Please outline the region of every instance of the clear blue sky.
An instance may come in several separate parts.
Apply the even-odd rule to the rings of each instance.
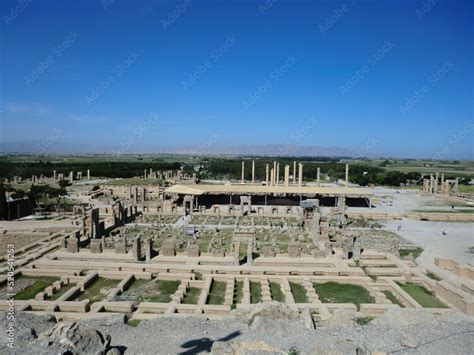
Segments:
[[[290,1],[278,0],[254,1],[140,0],[24,1],[1,0],[1,91],[2,141],[39,141],[49,148],[57,142],[78,143],[86,146],[113,147],[126,141],[135,147],[151,150],[157,146],[287,144],[345,147],[375,154],[456,158],[473,158],[474,116],[474,1],[429,1]]]

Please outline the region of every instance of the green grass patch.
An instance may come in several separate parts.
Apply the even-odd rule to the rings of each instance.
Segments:
[[[433,292],[429,290],[425,287],[421,285],[409,282],[403,283],[397,282],[397,284],[423,307],[428,308],[447,308],[447,306],[439,300]]]
[[[247,250],[248,246],[247,243],[243,242],[242,242],[240,243],[239,244],[239,259],[242,260],[247,257]]]
[[[110,279],[99,277],[97,277],[92,284],[87,287],[84,292],[83,292],[78,296],[77,301],[81,301],[87,299],[91,302],[99,302],[105,299],[107,291],[119,284],[121,280]]]
[[[355,319],[357,323],[361,325],[365,325],[367,324],[375,318],[372,316],[366,316],[364,317],[359,317]]]
[[[280,284],[270,282],[270,288],[272,299],[272,300],[284,303],[286,299],[285,296],[282,291],[281,288]]]
[[[207,253],[208,251],[209,243],[199,243],[199,251],[202,253]]]
[[[262,301],[261,288],[261,283],[259,282],[252,282],[251,280],[250,284],[250,288],[251,302],[253,304],[258,303]]]
[[[399,249],[399,253],[402,258],[410,254],[411,253],[413,254],[413,258],[415,259],[422,253],[424,249],[420,247],[417,247],[413,249]]]
[[[233,304],[235,305],[241,303],[242,303],[243,297],[243,286],[244,282],[243,281],[239,281],[235,283],[234,293]]]
[[[129,326],[136,327],[139,325],[142,320],[138,319],[131,319],[127,321],[127,323]]]
[[[474,185],[459,185],[458,188],[459,192],[463,193],[467,193],[474,194]]]
[[[185,304],[197,304],[201,293],[201,289],[200,288],[190,287],[187,291],[185,296],[183,298],[182,303]]]
[[[76,283],[70,283],[66,285],[64,285],[55,293],[49,298],[48,299],[52,300],[56,300],[58,299],[68,291],[77,285]]]
[[[153,302],[168,303],[173,295],[177,290],[181,282],[178,280],[156,280],[153,290],[158,294],[154,295],[146,295],[138,297],[138,301],[143,302]]]
[[[216,305],[221,305],[224,303],[225,299],[226,283],[224,282],[213,281],[209,292],[207,300],[207,304]]]
[[[308,303],[309,301],[304,287],[302,284],[290,282],[290,286],[293,297],[295,301],[295,303]]]
[[[323,303],[352,303],[356,305],[359,310],[360,304],[371,303],[375,302],[374,298],[371,296],[367,289],[359,285],[338,283],[336,282],[328,282],[320,284],[313,284],[318,295]]]
[[[37,277],[21,276],[16,280],[34,280],[34,283],[27,287],[23,290],[14,295],[14,300],[25,300],[34,299],[36,295],[40,292],[44,291],[45,288],[52,285],[54,282],[60,279],[56,277]]]
[[[436,281],[441,281],[441,278],[437,275],[433,273],[428,271],[426,274],[427,277]]]
[[[391,303],[396,304],[402,308],[405,308],[405,305],[391,292],[387,290],[382,291],[382,292],[386,297],[387,299],[391,301]]]

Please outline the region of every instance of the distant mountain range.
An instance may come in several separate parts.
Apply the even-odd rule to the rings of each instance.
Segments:
[[[115,155],[138,154],[175,154],[209,156],[283,156],[306,157],[341,157],[356,158],[360,157],[373,158],[414,158],[437,159],[428,151],[423,153],[395,155],[380,151],[374,146],[370,145],[354,148],[315,146],[303,146],[287,144],[238,145],[226,146],[216,146],[212,144],[181,146],[157,146],[153,147],[142,145],[138,141],[133,144],[121,143],[116,146],[98,143],[78,143],[25,141],[23,142],[0,142],[0,154],[31,154],[35,155],[52,154],[63,154],[67,155],[80,154],[111,154]],[[468,152],[452,152],[443,158],[447,159],[473,160],[473,151]]]
[[[243,155],[266,156],[320,156],[324,157],[341,156],[355,156],[355,153],[349,149],[340,147],[305,146],[271,144],[273,145],[244,145],[221,147],[213,147],[207,148],[205,147],[193,146],[178,148],[173,151],[176,153],[192,155],[227,155],[232,156]]]
[[[231,156],[247,155],[262,156],[319,156],[323,157],[342,156],[352,157],[358,155],[353,151],[347,148],[337,147],[309,146],[287,145],[274,144],[268,145],[247,145],[225,146],[200,145],[175,147],[161,147],[147,148],[138,146],[130,148],[123,146],[116,147],[85,144],[55,142],[48,145],[37,142],[0,142],[0,153],[7,153],[52,154],[93,153],[127,154],[142,153],[160,153],[173,154],[196,155],[205,155],[214,156],[218,155]]]

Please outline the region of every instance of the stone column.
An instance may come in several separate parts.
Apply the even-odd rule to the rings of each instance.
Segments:
[[[90,169],[87,169],[87,180],[90,180]]]
[[[241,183],[244,184],[244,175],[245,163],[246,162],[242,161],[242,170]]]
[[[284,174],[285,172],[284,178],[284,182],[286,187],[289,186],[289,181],[290,167],[289,165],[285,165],[285,169]]]
[[[240,263],[240,241],[236,240],[233,240],[231,250],[234,261],[234,265],[238,266]]]
[[[273,172],[274,172],[273,175],[273,185],[277,184],[276,183],[276,179],[277,165],[276,161],[274,161]]]
[[[147,169],[144,169],[144,179],[148,178],[147,177]]]
[[[133,242],[133,245],[132,249],[133,253],[133,258],[135,262],[141,261],[141,237],[136,237]]]
[[[459,179],[457,176],[456,178],[454,187],[454,191],[456,195],[458,194],[459,180]]]
[[[269,184],[269,166],[270,165],[266,164],[266,181],[265,179],[266,183],[266,186],[270,185]]]
[[[275,181],[275,185],[279,185],[280,177],[279,173],[280,171],[280,167],[279,162],[277,162],[276,177]]]
[[[79,238],[75,235],[71,235],[67,240],[67,251],[71,253],[78,253],[80,248],[79,245]]]
[[[115,253],[118,254],[127,254],[127,243],[126,238],[121,238],[123,239],[116,240],[115,243]]]
[[[429,193],[433,193],[434,189],[434,178],[432,174],[430,174],[430,180]]]
[[[70,171],[69,176],[69,181],[73,181],[73,171]]]
[[[248,265],[252,265],[253,259],[253,244],[252,240],[249,240],[247,244],[247,263]]]
[[[275,171],[272,167],[271,171],[271,175],[270,173],[271,177],[271,181],[270,185],[273,186],[274,186],[274,182],[275,178],[274,179]]]
[[[345,175],[345,186],[348,187],[349,181],[349,166],[350,165],[346,164]]]
[[[56,170],[53,170],[53,180],[56,180]]]
[[[444,174],[443,172],[441,175],[441,193],[445,193]]]
[[[90,252],[93,253],[101,253],[103,252],[103,248],[102,239],[91,239],[90,244]]]
[[[301,163],[299,163],[299,175],[298,184],[300,188],[302,186],[303,178],[303,164]]]
[[[297,173],[296,168],[296,161],[294,161],[293,164],[293,183],[296,184],[296,177]]]
[[[439,174],[437,171],[436,174],[434,186],[434,193],[437,194],[438,192],[438,188]]]
[[[152,239],[147,239],[145,242],[145,252],[146,262],[150,262],[150,261],[152,257],[153,243]]]
[[[317,167],[317,185],[320,186],[320,167]]]
[[[255,181],[255,162],[256,161],[252,160],[252,185]]]

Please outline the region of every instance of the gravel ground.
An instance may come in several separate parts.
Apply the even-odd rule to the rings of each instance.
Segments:
[[[397,309],[389,312],[366,325],[359,325],[351,320],[348,324],[332,328],[322,327],[307,330],[300,316],[275,319],[267,314],[253,317],[251,322],[248,318],[229,317],[221,321],[206,320],[202,317],[163,317],[153,320],[143,321],[135,328],[124,323],[124,316],[114,316],[93,320],[80,321],[89,327],[110,335],[112,339],[111,345],[120,353],[131,354],[188,354],[209,353],[216,341],[215,348],[223,342],[233,344],[264,342],[286,353],[292,348],[301,354],[328,353],[329,349],[345,354],[355,354],[358,348],[361,355],[375,351],[382,351],[392,354],[470,354],[474,348],[474,318],[466,316],[455,311],[449,311],[441,317],[436,317],[422,310]],[[33,334],[38,335],[55,325],[47,317],[21,313],[17,313],[18,338],[16,344],[16,354],[47,354],[57,350],[54,344],[47,344],[38,340]],[[0,331],[5,332],[5,314],[1,314]],[[11,354],[10,350],[0,344],[0,354]],[[253,345],[257,350],[259,345]]]
[[[470,247],[474,246],[474,224],[465,222],[444,222],[422,221],[407,219],[400,221],[390,221],[380,222],[384,225],[384,229],[390,230],[404,238],[424,248],[424,252],[417,258],[417,263],[425,267],[433,265],[435,256],[439,256],[452,259],[459,262],[474,265],[474,254],[467,252]],[[443,236],[442,231],[447,230],[447,235]],[[396,229],[401,224],[401,230]]]
[[[454,311],[438,319],[422,311],[410,310],[399,310],[400,314],[384,316],[366,325],[359,325],[354,322],[346,326],[330,328],[320,327],[307,330],[301,317],[294,320],[274,320],[262,317],[256,317],[250,325],[248,320],[230,317],[222,321],[215,321],[198,318],[168,317],[142,322],[134,328],[124,324],[110,323],[106,320],[96,321],[94,326],[112,336],[112,345],[126,350],[125,354],[149,354],[154,348],[158,354],[192,354],[209,352],[214,341],[239,342],[253,342],[262,341],[285,351],[295,349],[302,354],[313,354],[317,348],[328,349],[337,344],[350,344],[354,349],[358,347],[366,351],[384,351],[389,353],[448,354],[469,354],[474,348],[474,319]]]

